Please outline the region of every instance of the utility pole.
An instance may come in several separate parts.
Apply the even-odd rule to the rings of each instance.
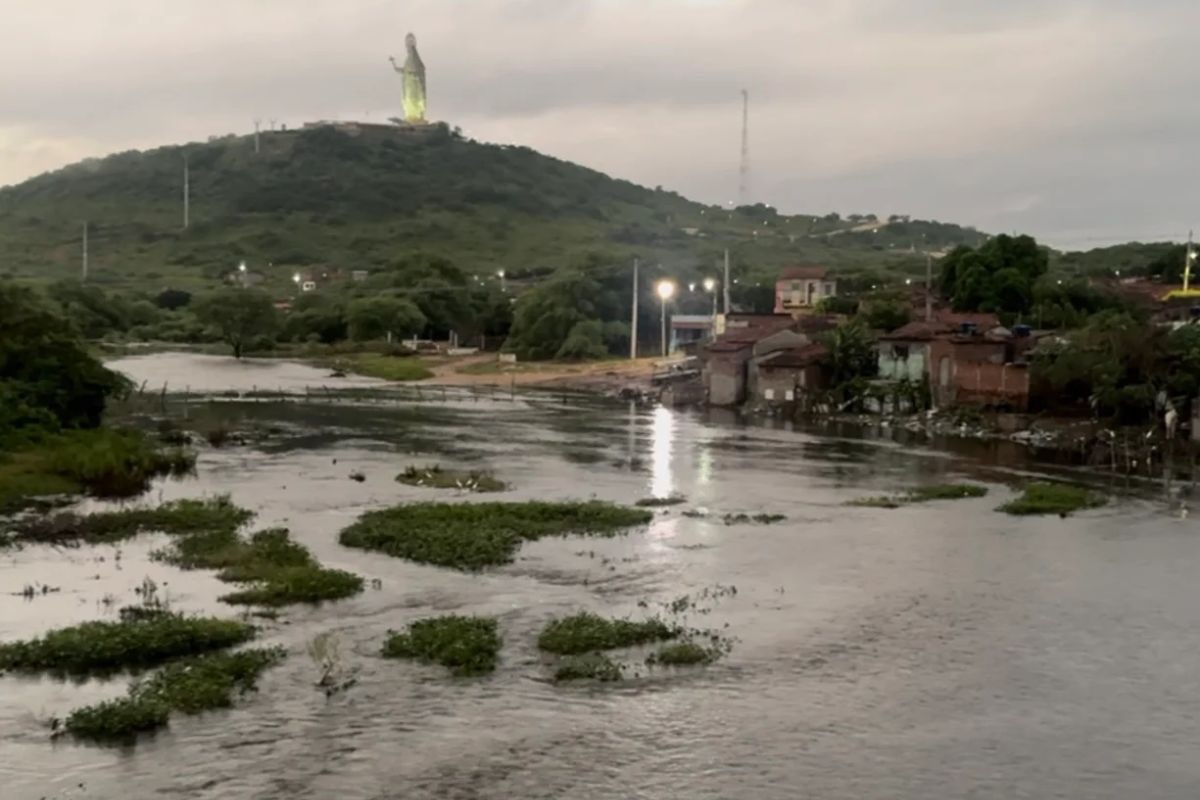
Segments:
[[[925,289],[925,321],[928,323],[932,322],[932,254],[926,251],[927,263]]]
[[[1183,277],[1183,290],[1185,293],[1189,291],[1192,265],[1196,256],[1193,250],[1193,231],[1189,230],[1189,235],[1185,259],[1185,267]]]
[[[730,313],[730,260],[729,249],[724,250],[724,269],[723,292],[723,309],[726,316]]]
[[[185,153],[184,160],[183,206],[183,229],[187,230],[190,223],[190,171],[188,157]]]
[[[749,101],[748,90],[742,89],[743,103],[742,137],[741,144],[741,157],[739,173],[739,204],[744,205],[748,204],[750,169],[750,162],[748,132],[748,109]]]
[[[255,152],[256,155],[260,153],[260,135],[261,119],[257,117],[254,121],[255,129],[255,136],[254,140]]]
[[[89,257],[88,248],[89,224],[86,220],[83,224],[82,241],[82,259],[81,282],[86,282],[88,275],[88,261]]]
[[[637,357],[638,335],[638,296],[639,260],[635,257],[633,265],[632,298],[631,333],[630,352],[630,359],[634,361]]]

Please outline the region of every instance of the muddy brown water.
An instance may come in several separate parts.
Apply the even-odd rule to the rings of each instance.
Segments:
[[[172,719],[169,729],[126,750],[48,741],[47,720],[74,707],[123,693],[124,680],[79,682],[0,677],[0,798],[29,798],[797,798],[1180,798],[1200,795],[1200,670],[1200,539],[1195,524],[1154,493],[1126,494],[1108,507],[1066,519],[1014,519],[994,512],[1015,476],[1038,471],[1036,464],[888,442],[732,424],[683,413],[525,395],[509,400],[450,393],[445,401],[417,403],[405,397],[328,401],[190,403],[188,410],[271,431],[251,445],[202,450],[196,479],[158,483],[145,502],[223,492],[258,512],[257,525],[285,525],[324,562],[379,582],[359,597],[318,608],[294,607],[262,625],[261,642],[285,645],[291,656],[232,710]],[[397,484],[392,478],[407,464],[437,462],[492,468],[516,485],[507,498],[597,498],[626,503],[650,494],[684,493],[690,503],[660,513],[649,527],[615,539],[558,538],[525,545],[513,565],[472,576],[339,547],[336,533],[363,511],[414,499],[476,500]],[[235,615],[215,599],[228,588],[206,573],[182,573],[147,558],[160,539],[148,535],[115,547],[0,551],[0,640],[12,640],[83,620],[113,618],[148,576],[176,609]],[[553,685],[533,642],[547,619],[581,609],[635,615],[717,586],[736,586],[737,594],[705,601],[685,619],[736,638],[731,655],[707,669],[648,671],[617,686]],[[385,632],[422,616],[448,612],[498,614],[506,642],[499,670],[491,677],[453,681],[439,668],[378,658]],[[239,365],[192,356],[154,356],[117,362],[136,379],[154,382],[170,369],[205,391],[262,386]],[[851,498],[955,478],[988,482],[989,497],[886,511],[843,507]],[[323,631],[336,634],[344,666],[360,670],[358,685],[329,699],[313,686],[318,673],[304,648]],[[726,525],[713,517],[739,511],[787,514],[779,526]],[[328,382],[324,373],[288,364],[289,391]],[[18,594],[27,585],[58,589],[26,599]],[[681,511],[700,507],[714,516],[688,519]]]

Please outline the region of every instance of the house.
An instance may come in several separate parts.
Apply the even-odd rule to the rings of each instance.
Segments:
[[[883,380],[920,382],[928,376],[928,366],[931,362],[930,355],[930,344],[937,338],[950,332],[949,327],[939,323],[911,322],[893,332],[879,337],[877,344],[878,377]]]
[[[755,354],[755,345],[767,337],[788,329],[796,323],[790,317],[772,317],[768,320],[756,319],[755,324],[735,327],[731,323],[723,334],[702,349],[703,362],[702,377],[709,404],[720,406],[737,406],[746,400],[749,377],[748,365]],[[779,347],[788,347],[792,340],[779,341]]]
[[[828,388],[828,374],[823,362],[828,354],[826,347],[819,343],[811,343],[797,347],[792,347],[774,352],[758,361],[755,400],[770,405],[788,403],[809,404],[814,394]]]
[[[715,321],[714,315],[681,315],[677,314],[670,317],[670,339],[669,352],[674,353],[680,350],[694,354],[699,344],[712,338]]]
[[[1012,331],[998,327],[986,332],[980,332],[968,328],[956,333],[941,336],[930,343],[931,393],[935,406],[966,405],[995,409],[1028,410],[1030,397],[1030,379],[1027,355],[1036,342],[1037,336],[1026,326],[1018,326]]]
[[[774,310],[776,314],[788,314],[813,310],[822,299],[836,296],[836,281],[823,266],[796,266],[784,269],[776,283]]]

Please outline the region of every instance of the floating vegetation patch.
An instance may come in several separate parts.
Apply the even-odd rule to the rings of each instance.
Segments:
[[[674,638],[680,634],[680,628],[668,625],[658,618],[641,621],[604,618],[588,612],[584,612],[572,616],[553,620],[543,629],[538,639],[538,647],[543,651],[560,655],[577,655],[599,651],[623,648]]]
[[[687,497],[680,495],[671,495],[664,497],[648,497],[637,501],[636,506],[644,508],[653,508],[674,506],[683,504],[687,502]]]
[[[872,508],[895,509],[907,505],[934,501],[979,498],[989,493],[987,487],[971,484],[939,484],[914,488],[903,494],[884,496],[864,497],[849,501],[844,505],[851,506]]]
[[[481,493],[503,492],[509,488],[506,483],[494,477],[493,473],[481,471],[461,471],[443,468],[439,464],[425,467],[408,466],[396,479],[398,482],[413,486],[442,489],[453,489]]]
[[[78,544],[100,544],[117,542],[145,532],[163,532],[171,534],[184,534],[204,532],[233,532],[254,516],[252,512],[235,506],[226,495],[214,498],[177,500],[154,508],[135,508],[84,515],[62,513],[26,521],[16,526],[16,541],[65,545]]]
[[[484,674],[494,671],[502,644],[497,621],[489,617],[451,615],[419,620],[409,625],[404,633],[390,632],[383,648],[385,658],[411,658],[439,664],[452,670],[455,675],[464,676]]]
[[[615,682],[623,679],[623,667],[602,653],[589,653],[581,655],[574,655],[564,658],[557,664],[554,674],[554,681],[563,682],[581,680],[594,680],[602,682]]]
[[[317,603],[345,598],[361,593],[364,584],[361,577],[347,572],[322,567],[305,547],[291,540],[287,529],[271,529],[258,532],[246,539],[227,529],[182,537],[166,549],[155,554],[157,558],[185,569],[219,569],[217,578],[226,582],[253,584],[247,588],[221,596],[221,601],[231,604],[275,607],[297,603]]]
[[[212,653],[170,663],[146,679],[133,682],[126,697],[74,710],[66,719],[61,730],[84,740],[126,742],[141,733],[167,726],[171,712],[194,714],[231,706],[235,696],[255,689],[259,675],[284,657],[283,649],[248,649],[233,653]]]
[[[83,676],[149,668],[175,658],[199,654],[243,643],[254,637],[254,627],[238,621],[186,616],[170,613],[140,615],[117,622],[89,622],[53,631],[32,640],[0,644],[0,671],[41,672]]]
[[[1012,515],[1042,515],[1055,514],[1066,516],[1078,510],[1102,506],[1107,502],[1103,496],[1083,488],[1061,484],[1041,483],[1033,483],[1024,487],[1022,495],[1016,499],[999,507],[999,511]]]
[[[683,641],[665,645],[647,658],[646,663],[650,665],[675,666],[684,666],[710,663],[720,656],[722,651],[718,648],[707,648],[692,641]]]
[[[786,516],[778,514],[761,513],[750,515],[743,513],[727,514],[722,518],[725,525],[748,524],[753,524],[766,525],[775,524],[786,520]]]
[[[509,563],[522,542],[553,536],[576,534],[613,536],[629,528],[650,522],[652,512],[599,502],[563,503],[530,501],[515,503],[414,503],[365,513],[352,525],[341,532],[339,540],[345,546],[376,551],[417,562],[465,570],[478,570],[485,567]]]

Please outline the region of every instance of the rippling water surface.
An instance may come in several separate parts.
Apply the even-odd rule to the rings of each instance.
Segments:
[[[285,645],[291,656],[234,710],[172,720],[170,729],[127,750],[48,742],[46,721],[82,704],[123,693],[123,681],[69,683],[48,679],[0,678],[0,798],[12,798],[662,798],[1179,798],[1200,796],[1200,670],[1200,543],[1195,525],[1152,497],[1135,497],[1068,519],[1014,519],[995,513],[1017,465],[877,442],[726,424],[688,414],[531,397],[499,400],[452,394],[443,402],[226,402],[189,408],[273,431],[254,445],[202,451],[197,479],[156,485],[149,501],[222,492],[258,512],[257,525],[285,525],[324,562],[380,582],[357,598],[319,608],[294,607],[263,627],[262,641]],[[509,498],[598,498],[627,503],[649,494],[683,493],[689,505],[661,512],[647,529],[611,540],[572,538],[528,543],[511,566],[473,576],[339,547],[336,533],[366,509],[443,495],[393,482],[405,464],[436,462],[488,467],[516,485]],[[206,573],[182,573],[147,559],[160,540],[149,535],[115,547],[58,550],[38,547],[0,554],[0,640],[27,637],[59,625],[114,616],[146,576],[158,581],[177,609],[233,614],[215,600],[226,588]],[[705,670],[639,672],[619,686],[553,686],[533,641],[547,619],[584,608],[607,614],[634,614],[719,585],[737,587],[737,594],[703,602],[687,621],[737,639],[730,656]],[[506,640],[500,667],[490,678],[451,681],[440,668],[378,658],[385,632],[422,616],[446,612],[497,614]],[[329,380],[292,364],[263,381],[228,361],[176,356],[125,360],[121,367],[150,384],[188,375],[195,391],[247,390],[287,378],[287,390]],[[987,481],[989,497],[888,511],[843,507],[853,497],[954,479]],[[326,700],[304,645],[321,632],[335,632],[345,664],[362,670],[356,687]],[[724,512],[786,513],[779,526],[724,525]],[[18,595],[27,583],[61,588],[28,600]],[[706,508],[709,518],[683,517],[687,508]]]

